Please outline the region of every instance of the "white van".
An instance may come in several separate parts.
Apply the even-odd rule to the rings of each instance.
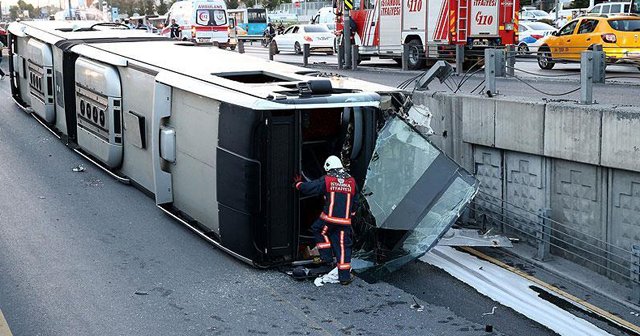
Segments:
[[[602,3],[594,5],[587,13],[587,15],[609,15],[626,14],[630,13],[631,7],[631,2],[607,2],[606,3]]]
[[[336,15],[335,13],[336,9],[332,7],[324,7],[319,9],[317,13],[313,16],[309,23],[312,24],[323,24],[336,23]]]
[[[170,28],[171,20],[175,19],[181,30],[180,40],[191,41],[195,43],[212,44],[216,43],[222,48],[226,48],[229,42],[228,28],[227,9],[224,0],[186,0],[184,1],[178,1],[173,4],[167,14],[167,19],[164,27],[161,33],[162,36],[170,37]]]

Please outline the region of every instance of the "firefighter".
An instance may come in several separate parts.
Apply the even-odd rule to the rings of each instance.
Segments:
[[[332,264],[334,255],[336,259],[340,283],[347,286],[352,280],[350,272],[351,268],[350,262],[351,258],[352,236],[351,218],[354,214],[354,205],[357,201],[356,184],[355,179],[349,175],[343,167],[341,160],[337,157],[332,155],[327,158],[324,164],[326,174],[318,179],[308,182],[302,182],[299,176],[295,178],[295,188],[301,191],[302,195],[324,195],[325,202],[323,210],[319,217],[311,227],[321,259],[327,263]]]

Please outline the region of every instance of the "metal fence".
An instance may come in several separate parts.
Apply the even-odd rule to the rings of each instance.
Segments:
[[[308,21],[320,8],[332,6],[332,2],[326,2],[328,1],[320,2],[308,2],[300,2],[298,7],[293,3],[284,3],[279,5],[273,12],[279,13],[283,13],[296,14],[301,22]]]

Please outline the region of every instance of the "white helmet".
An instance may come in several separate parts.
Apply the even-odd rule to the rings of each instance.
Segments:
[[[327,158],[324,165],[325,171],[329,171],[332,169],[336,169],[343,168],[343,166],[341,160],[336,156],[332,155]]]

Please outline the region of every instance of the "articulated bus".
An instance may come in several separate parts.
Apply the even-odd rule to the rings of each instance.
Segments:
[[[425,253],[446,232],[478,189],[477,181],[434,146],[416,129],[416,110],[407,94],[396,89],[212,48],[198,48],[189,43],[174,41],[140,32],[86,23],[80,28],[69,22],[14,22],[9,28],[11,90],[14,101],[72,149],[119,181],[131,184],[150,195],[161,210],[232,256],[258,267],[310,262],[311,257],[306,252],[315,245],[308,230],[321,211],[323,200],[317,197],[301,197],[292,185],[292,177],[300,172],[307,180],[323,175],[322,161],[329,155],[339,155],[362,191],[359,221],[354,227],[361,237],[356,256],[364,269],[389,269],[390,261],[401,261]]]

